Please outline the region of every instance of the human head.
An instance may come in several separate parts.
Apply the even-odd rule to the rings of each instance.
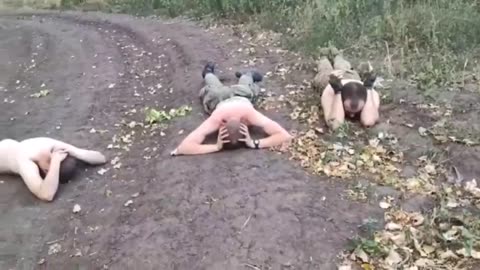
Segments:
[[[78,161],[75,157],[68,155],[67,156],[60,164],[59,177],[59,182],[61,183],[65,183],[72,179],[75,175],[77,166],[78,166],[77,161]],[[50,165],[51,158],[49,157],[47,158],[43,158],[38,161],[37,164],[39,167],[39,171],[42,178],[45,178],[48,173],[48,172]]]
[[[225,127],[229,135],[228,136],[227,140],[231,141],[226,145],[226,149],[240,148],[238,147],[242,146],[242,142],[239,140],[243,138],[243,135],[240,133],[241,121],[237,119],[230,119],[225,122]]]
[[[367,96],[367,89],[364,85],[359,82],[350,82],[342,86],[341,94],[344,110],[348,113],[356,113],[360,112],[363,108],[365,104]]]

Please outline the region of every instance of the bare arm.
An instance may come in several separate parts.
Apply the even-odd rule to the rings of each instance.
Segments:
[[[194,155],[211,153],[219,151],[221,149],[215,144],[202,144],[208,134],[212,133],[219,129],[220,125],[220,122],[211,116],[185,138],[176,149],[176,155]]]
[[[46,179],[42,179],[39,173],[39,168],[32,160],[26,159],[20,162],[20,167],[19,173],[28,188],[35,196],[44,201],[52,201],[57,191],[59,182],[59,177],[60,161],[52,159],[48,172],[45,178]]]
[[[327,85],[322,94],[321,100],[322,108],[324,112],[325,121],[329,128],[334,130],[340,126],[344,122],[345,116],[341,94],[340,93],[336,94],[331,86]]]
[[[361,113],[361,121],[364,126],[369,127],[375,125],[379,118],[379,109],[378,111],[379,105],[379,98],[374,98],[379,96],[375,90],[367,90],[367,98],[364,106]]]
[[[248,117],[248,121],[253,125],[263,128],[264,130],[269,136],[265,138],[259,140],[259,148],[267,148],[280,145],[285,142],[291,140],[293,137],[281,126],[276,122],[267,117],[261,113],[255,110],[250,113]]]
[[[100,165],[106,163],[106,157],[101,153],[97,151],[90,150],[79,148],[69,144],[61,142],[58,142],[55,146],[55,148],[59,148],[64,149],[72,156],[87,163],[91,165]]]

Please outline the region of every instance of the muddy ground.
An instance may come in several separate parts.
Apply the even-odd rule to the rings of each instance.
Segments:
[[[358,226],[367,218],[381,219],[383,211],[376,203],[362,203],[349,200],[343,195],[349,183],[310,175],[285,155],[269,151],[238,150],[199,157],[170,157],[169,153],[185,135],[205,119],[197,97],[202,82],[200,74],[203,65],[209,60],[217,62],[227,84],[234,82],[234,71],[248,67],[245,54],[237,49],[252,47],[230,32],[220,29],[207,30],[185,20],[138,19],[124,15],[60,12],[62,13],[8,14],[0,15],[0,138],[22,139],[35,136],[50,136],[87,148],[98,149],[119,162],[99,168],[88,168],[72,182],[62,185],[54,203],[44,203],[34,198],[17,177],[0,176],[0,269],[277,269],[336,269],[337,255],[345,248],[348,239],[359,232]],[[173,119],[163,131],[125,124],[144,122],[144,107],[175,108],[188,104],[194,109],[187,116]],[[272,49],[256,48],[252,66],[264,72],[275,71],[280,63],[294,64],[298,59]],[[392,120],[380,127],[406,133],[398,136],[413,136],[407,141],[423,145],[422,139],[401,128],[405,118],[411,116],[413,122],[426,120],[413,111],[409,114],[390,105],[384,111]],[[299,72],[285,81],[274,73],[265,80],[264,89],[279,96],[288,84],[299,84],[311,74]],[[268,110],[266,114],[290,129],[297,129],[300,125],[290,120],[287,111]],[[475,165],[478,149],[468,150],[471,157],[462,170],[474,175],[479,172]],[[50,93],[43,97],[29,97],[43,89]],[[80,214],[71,213],[75,203],[81,206]],[[405,203],[419,208],[422,200]]]

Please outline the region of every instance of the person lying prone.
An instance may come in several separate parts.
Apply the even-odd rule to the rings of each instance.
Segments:
[[[106,163],[106,159],[104,155],[99,152],[80,148],[74,146],[55,139],[44,137],[37,137],[19,141],[8,139],[0,140],[0,173],[9,173],[19,175],[25,183],[28,189],[38,198],[45,201],[52,201],[57,191],[59,183],[64,183],[69,181],[75,174],[80,161],[92,165],[98,165]]]
[[[262,80],[262,76],[257,72],[236,72],[236,75],[239,80],[238,84],[230,86],[223,85],[217,78],[214,73],[214,65],[210,63],[206,65],[202,73],[206,86],[200,90],[200,96],[204,109],[209,116],[204,122],[185,138],[175,150],[171,152],[171,155],[191,155],[211,153],[222,150],[227,145],[231,148],[236,148],[242,145],[255,149],[266,148],[280,145],[285,142],[289,141],[292,137],[284,128],[277,123],[255,109],[254,105],[258,96],[259,88],[257,84]],[[267,137],[259,140],[251,138],[248,126],[256,126],[262,128],[268,135]],[[202,144],[206,137],[218,130],[217,142],[214,144]]]
[[[321,105],[323,110],[326,123],[332,129],[338,128],[344,121],[346,117],[353,119],[359,118],[363,126],[370,127],[376,124],[379,119],[380,98],[378,93],[374,88],[376,76],[371,69],[361,75],[352,70],[334,70],[332,67],[328,72],[328,83],[323,90],[321,98]],[[327,78],[326,74],[322,74],[323,78]]]

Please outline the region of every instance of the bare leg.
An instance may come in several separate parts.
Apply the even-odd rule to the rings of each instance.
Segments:
[[[334,91],[331,85],[327,85],[322,94],[321,101],[322,108],[324,112],[324,117],[327,124],[330,128],[334,130],[340,126],[344,122],[345,116],[341,95],[339,94],[335,95]]]
[[[361,113],[361,124],[367,127],[370,127],[376,124],[379,118],[379,114],[380,100],[379,94],[374,90],[373,89],[367,91],[367,99],[363,109]]]

